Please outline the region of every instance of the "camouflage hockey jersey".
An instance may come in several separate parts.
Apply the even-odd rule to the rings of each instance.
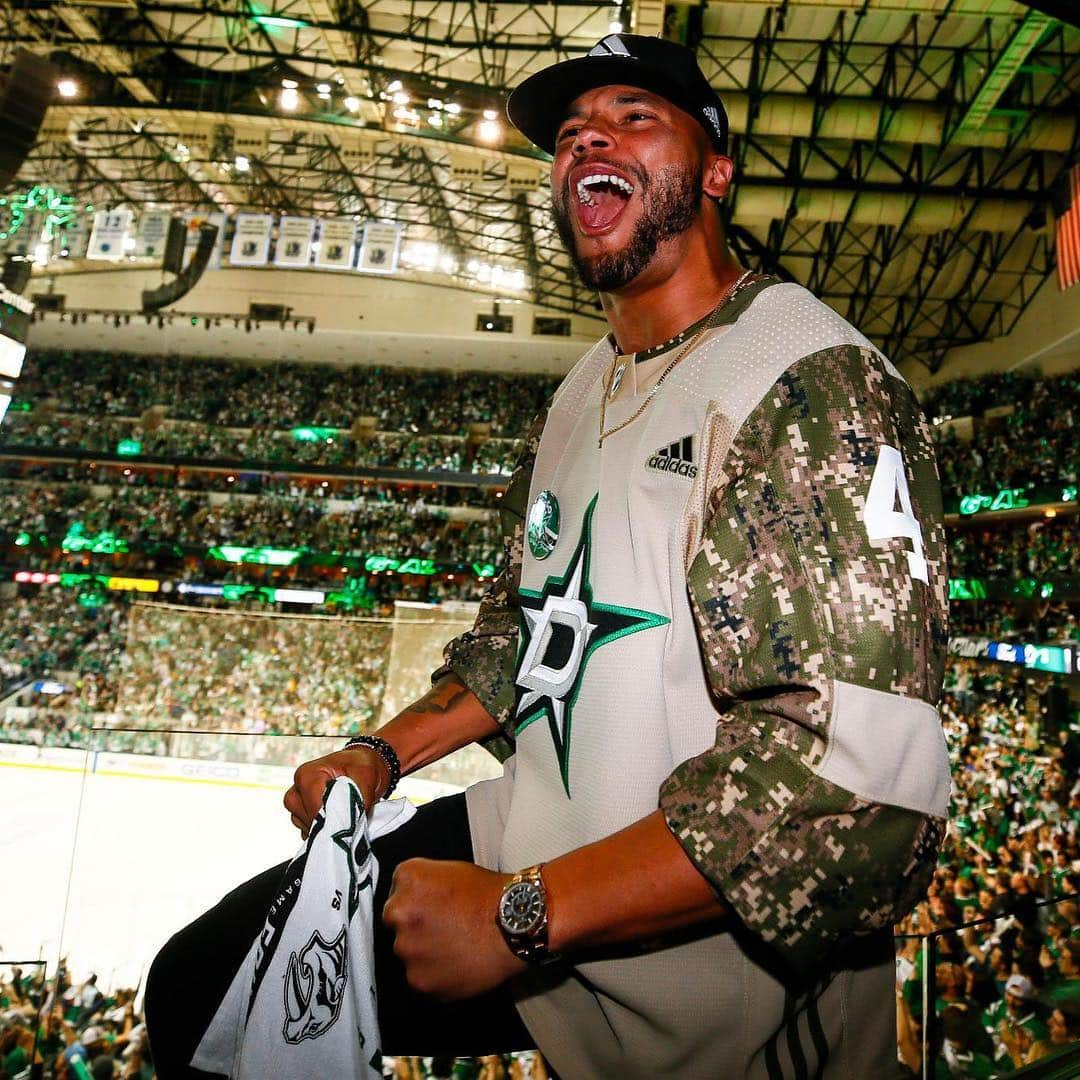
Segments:
[[[756,281],[714,315],[704,334],[635,420],[651,381],[621,394],[612,343],[602,340],[574,368],[533,430],[504,502],[509,562],[482,604],[474,629],[446,646],[446,664],[473,690],[515,745],[504,776],[469,790],[469,814],[478,862],[507,871],[540,862],[606,836],[660,808],[689,857],[738,916],[722,931],[541,972],[522,986],[519,1008],[538,1044],[563,1076],[870,1076],[896,1066],[891,928],[925,889],[944,830],[949,786],[948,761],[936,709],[947,639],[943,515],[930,432],[898,370],[859,333],[800,286]],[[606,437],[599,446],[600,400],[606,395]]]

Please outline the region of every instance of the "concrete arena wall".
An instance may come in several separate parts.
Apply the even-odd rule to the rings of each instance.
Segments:
[[[291,781],[293,768],[0,744],[0,864],[3,868],[3,887],[0,891],[0,961],[45,959],[53,972],[58,955],[66,955],[77,978],[95,971],[105,986],[136,986],[158,947],[175,931],[207,908],[238,883],[294,854],[300,841],[280,803]],[[400,790],[416,803],[455,791],[451,785],[406,778]]]
[[[116,326],[96,315],[74,326],[52,313],[31,329],[30,346],[181,354],[197,356],[351,364],[564,374],[592,342],[607,331],[603,320],[550,310],[523,299],[412,280],[370,275],[274,269],[227,269],[207,271],[194,289],[164,313],[176,318],[162,329],[140,316],[141,291],[161,284],[161,271],[130,267],[35,275],[28,292],[64,294],[68,309],[132,312],[131,321]],[[258,329],[233,326],[233,317],[246,315],[251,303],[281,304],[292,309],[293,317],[316,319],[315,334],[267,323]],[[532,329],[536,315],[570,317],[572,337],[533,336]],[[497,301],[500,313],[514,317],[513,334],[476,331],[476,316],[491,313]],[[183,312],[221,316],[221,326],[191,325]]]

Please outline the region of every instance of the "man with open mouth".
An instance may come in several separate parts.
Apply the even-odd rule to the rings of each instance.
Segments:
[[[893,925],[924,894],[945,829],[950,771],[936,708],[946,647],[946,576],[942,506],[929,429],[900,373],[864,336],[799,286],[743,271],[726,247],[723,207],[734,182],[725,110],[688,49],[666,41],[612,33],[587,54],[533,74],[508,99],[509,118],[552,158],[552,213],[581,280],[598,291],[611,331],[574,366],[535,425],[503,503],[508,562],[482,604],[474,629],[449,644],[431,692],[365,741],[300,767],[285,804],[302,831],[311,826],[329,777],[351,776],[370,806],[402,775],[471,741],[502,738],[511,749],[503,776],[422,808],[409,825],[372,845],[383,870],[375,953],[383,1050],[393,1053],[491,1052],[534,1043],[562,1077],[872,1077],[896,1072]],[[154,1006],[187,963],[211,999],[224,981],[207,973],[207,938],[260,922],[277,882],[243,888],[167,947],[151,976],[147,1003],[160,1077],[184,1075],[182,1046]]]

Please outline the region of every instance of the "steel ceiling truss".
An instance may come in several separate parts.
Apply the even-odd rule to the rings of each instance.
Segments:
[[[522,191],[509,174],[508,161],[537,162],[537,151],[512,140],[487,156],[476,146],[474,123],[524,76],[556,60],[580,54],[606,32],[613,5],[589,0],[561,0],[557,5],[443,0],[284,0],[258,5],[252,0],[147,1],[107,7],[25,0],[0,7],[0,61],[9,60],[16,44],[48,49],[85,87],[84,103],[98,109],[100,120],[40,141],[21,174],[25,183],[53,175],[73,194],[92,203],[214,208],[225,203],[280,212],[392,217],[405,223],[407,239],[436,243],[462,266],[473,260],[527,268],[533,299],[556,310],[594,314],[597,298],[579,284],[554,229],[544,188]],[[1046,191],[1080,147],[1046,143],[1045,117],[1080,113],[1080,32],[1006,3],[977,18],[966,0],[941,0],[902,17],[873,3],[837,11],[827,34],[815,36],[823,8],[735,0],[705,5],[695,43],[705,74],[731,102],[737,174],[731,243],[749,264],[804,282],[898,358],[915,355],[935,366],[950,346],[1007,331],[1052,267]],[[166,117],[174,110],[211,114],[229,124],[281,122],[242,174],[220,152],[180,154]],[[394,80],[401,80],[414,101],[437,96],[463,105],[440,131],[394,131],[385,97]],[[896,137],[910,108],[927,109],[941,129],[938,139]],[[812,102],[810,124],[776,131],[777,102]],[[283,117],[276,102],[281,78],[296,78],[302,102],[298,115]],[[866,221],[865,202],[879,196],[904,210],[886,223]],[[375,142],[371,156],[358,163],[345,157],[344,143],[354,132]],[[857,117],[859,136],[837,137],[834,108],[839,103]],[[944,227],[927,230],[924,215],[950,198],[958,208]],[[987,206],[1010,208],[1012,227],[983,228]],[[464,152],[484,161],[476,175],[465,179],[454,158]],[[141,125],[138,98],[164,109]],[[750,212],[772,188],[771,215]],[[807,208],[823,193],[833,201],[825,214]],[[315,94],[320,80],[333,84],[330,97]],[[257,20],[269,11],[281,26]]]

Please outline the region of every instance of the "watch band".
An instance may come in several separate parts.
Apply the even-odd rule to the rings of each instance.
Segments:
[[[496,921],[511,951],[521,959],[533,964],[544,964],[559,960],[560,956],[549,949],[548,940],[549,917],[548,894],[542,878],[542,863],[517,872],[504,887],[500,896],[500,905],[507,892],[515,886],[523,882],[528,882],[538,890],[543,904],[543,917],[540,923],[527,933],[515,934],[508,930],[496,912]]]
[[[382,759],[388,770],[390,779],[387,789],[382,795],[382,799],[388,799],[396,788],[401,778],[401,770],[400,761],[395,750],[387,741],[376,735],[360,735],[349,740],[345,746],[345,750],[357,746],[364,746],[372,750]]]

